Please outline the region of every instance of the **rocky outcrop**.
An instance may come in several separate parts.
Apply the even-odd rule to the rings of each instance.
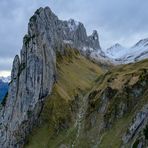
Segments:
[[[84,126],[85,124],[85,129],[82,134],[82,139],[80,139],[81,143],[87,141],[90,145],[87,147],[119,147],[123,146],[131,147],[138,137],[138,142],[143,145],[148,145],[145,142],[146,136],[140,136],[143,135],[143,131],[148,122],[148,110],[147,106],[148,90],[148,76],[147,61],[143,61],[133,64],[125,65],[121,67],[113,69],[105,74],[99,77],[96,81],[97,82],[96,87],[90,93],[88,97],[88,106]],[[112,137],[113,133],[115,135]]]
[[[69,44],[73,47],[83,51],[84,47],[87,50],[100,50],[99,40],[98,35],[96,31],[91,36],[87,37],[85,26],[81,23],[73,21],[75,20],[63,21],[59,20],[57,16],[50,10],[51,9],[47,7],[38,9],[35,13],[30,19],[28,26],[28,34],[24,37],[22,50],[21,51],[20,57],[17,55],[14,60],[13,65],[11,76],[11,83],[10,83],[8,95],[5,101],[5,104],[2,109],[0,119],[0,147],[5,148],[19,148],[23,146],[26,135],[28,135],[34,125],[38,119],[42,110],[44,104],[45,96],[51,93],[53,85],[56,79],[56,54],[57,50],[62,53],[62,48],[63,44]]]
[[[142,110],[137,113],[135,117],[134,117],[132,122],[127,131],[123,137],[122,139],[124,143],[128,143],[135,135],[139,135],[137,134],[139,133],[141,129],[145,129],[142,127],[146,127],[145,126],[148,121],[148,105],[147,105],[145,106],[144,106]]]
[[[99,49],[100,49],[99,38],[98,34],[96,30],[95,29],[90,37],[89,35],[89,46],[96,50]]]

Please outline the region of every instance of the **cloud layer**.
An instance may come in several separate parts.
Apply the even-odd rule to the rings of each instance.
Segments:
[[[27,31],[27,24],[30,17],[34,12],[37,8],[41,7],[49,6],[56,14],[61,19],[66,19],[73,18],[79,21],[83,22],[87,29],[88,33],[91,33],[93,29],[97,29],[99,33],[100,37],[100,41],[103,48],[106,48],[117,42],[118,42],[126,46],[130,46],[137,42],[140,39],[148,37],[148,10],[147,12],[148,1],[146,0],[114,0],[80,0],[69,1],[69,0],[35,0],[0,0],[0,61],[0,71],[10,71],[13,57],[18,54],[21,48],[22,44],[22,39],[24,35]]]

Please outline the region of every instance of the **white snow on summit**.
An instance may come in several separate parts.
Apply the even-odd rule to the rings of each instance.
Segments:
[[[115,64],[124,64],[131,63],[142,60],[143,59],[144,59],[148,58],[148,38],[146,39],[141,40],[132,47],[130,48],[126,48],[119,44],[116,44],[113,46],[104,51],[107,57]]]
[[[128,49],[117,43],[118,44],[116,44],[113,46],[107,49],[105,52],[108,57],[115,59],[120,57],[126,54]]]
[[[131,47],[127,53],[123,58],[123,59],[125,63],[129,63],[132,62],[137,61],[148,58],[148,39],[145,39],[141,40],[136,44],[132,47]]]
[[[71,18],[68,22],[68,26],[70,30],[71,31],[75,31],[77,28],[79,24],[80,23],[72,19]]]

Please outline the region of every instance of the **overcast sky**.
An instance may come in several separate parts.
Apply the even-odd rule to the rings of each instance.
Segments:
[[[0,0],[0,75],[8,75],[11,69],[12,61],[15,55],[18,54],[22,46],[22,40],[24,35],[27,31],[27,27],[28,21],[30,17],[34,12],[37,8],[42,7],[49,6],[53,11],[60,19],[64,19],[66,20],[72,18],[79,21],[83,22],[89,35],[94,29],[98,30],[100,38],[100,43],[102,48],[106,48],[118,42],[119,43],[125,46],[131,46],[136,43],[140,39],[148,37],[148,0],[72,0],[74,1],[66,0]]]

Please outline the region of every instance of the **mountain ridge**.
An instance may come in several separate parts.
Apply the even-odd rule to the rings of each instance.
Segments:
[[[123,64],[132,63],[136,61],[140,61],[140,60],[148,58],[148,39],[146,38],[147,39],[143,39],[137,42],[136,44],[129,48],[126,48],[119,44],[118,43],[112,46],[104,51],[105,53],[111,61],[115,64]]]

